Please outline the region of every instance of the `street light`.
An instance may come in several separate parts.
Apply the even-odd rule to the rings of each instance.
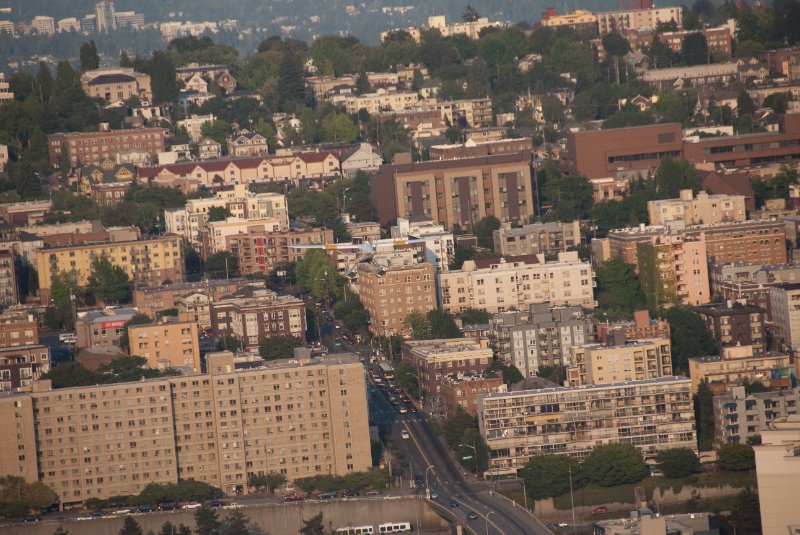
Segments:
[[[486,532],[485,530],[486,535],[490,534],[489,533],[489,517],[491,514],[495,514],[495,511],[490,511],[486,514],[485,519]]]
[[[430,489],[428,479],[428,471],[434,468],[433,465],[428,465],[425,472],[426,495],[426,499],[430,499]]]
[[[568,466],[569,481],[570,487],[570,493],[572,513],[573,534],[577,533],[576,532],[576,528],[575,511],[574,503],[573,484],[571,472],[571,467]]]
[[[475,462],[475,471],[476,479],[478,476],[478,461],[477,450],[475,445],[473,442],[473,445],[465,444],[459,444],[458,447],[465,447],[469,448],[473,450],[474,457],[473,458]]]

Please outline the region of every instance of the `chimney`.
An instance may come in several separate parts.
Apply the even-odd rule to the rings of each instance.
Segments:
[[[102,132],[108,132],[110,131],[110,127],[109,123],[100,123],[99,126],[99,131]]]

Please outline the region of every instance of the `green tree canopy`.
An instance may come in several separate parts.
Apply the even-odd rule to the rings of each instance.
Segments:
[[[304,344],[303,340],[295,336],[287,335],[280,335],[282,336],[262,337],[259,341],[259,354],[265,360],[287,359],[294,357],[294,349],[298,347],[302,347]]]
[[[666,477],[673,478],[683,478],[690,475],[700,467],[700,463],[698,458],[694,451],[688,448],[668,448],[660,451],[656,458],[660,468]]]
[[[701,185],[701,181],[698,172],[692,163],[685,160],[664,157],[655,173],[655,182],[659,198],[678,198],[681,190],[690,189],[695,193],[699,192]]]
[[[295,272],[298,286],[308,291],[317,300],[325,301],[329,303],[333,302],[338,293],[339,277],[335,266],[323,249],[313,249],[306,252],[302,260],[298,262]]]
[[[218,513],[213,509],[202,505],[200,508],[196,509],[194,514],[195,526],[195,530],[194,531],[196,535],[219,535],[221,525]]]
[[[219,221],[223,221],[232,215],[230,211],[225,207],[219,207],[215,206],[208,209],[208,221],[211,222]]]
[[[633,267],[618,259],[613,259],[596,268],[595,272],[597,283],[597,291],[596,295],[601,312],[598,317],[603,313],[608,314],[613,319],[630,317],[633,311],[646,308],[645,296],[642,291],[640,280]]]
[[[745,471],[755,469],[755,457],[753,447],[747,444],[729,442],[722,445],[717,452],[717,465],[724,470],[733,471]]]
[[[416,373],[412,365],[406,361],[401,361],[395,368],[395,377],[402,388],[404,388],[409,394],[415,398],[420,398],[420,388]]]
[[[487,324],[490,318],[490,314],[484,310],[470,308],[462,311],[460,315],[463,325],[472,325]]]
[[[528,497],[537,500],[561,495],[570,491],[570,471],[572,479],[573,488],[581,488],[583,479],[581,467],[575,460],[566,455],[538,455],[531,457],[521,472],[521,477],[525,486]]]
[[[107,303],[113,303],[126,302],[130,301],[132,293],[132,284],[126,272],[122,267],[114,265],[105,257],[98,257],[93,261],[91,271],[87,283],[87,291],[96,297]]]
[[[226,146],[229,129],[228,124],[221,120],[216,120],[203,123],[201,127],[201,132],[202,136],[212,139],[224,147]]]
[[[238,258],[228,251],[221,251],[208,257],[204,265],[204,272],[209,279],[223,279],[235,277],[239,275],[239,271]]]
[[[688,373],[688,358],[699,357],[714,355],[717,353],[717,347],[711,334],[701,316],[684,307],[672,307],[666,311],[665,318],[669,323],[671,332],[672,354],[672,366],[675,373]]]
[[[56,502],[58,498],[55,492],[41,482],[26,482],[23,478],[15,476],[0,477],[0,512],[3,516],[21,518],[32,512],[36,513]]]
[[[100,61],[95,41],[91,40],[87,43],[84,43],[80,48],[80,61],[81,71],[85,71],[98,69]]]
[[[589,482],[605,487],[638,482],[645,476],[645,467],[641,453],[633,446],[629,444],[608,444],[594,448],[585,461],[583,467],[585,476]]]
[[[501,227],[501,222],[494,216],[490,215],[473,224],[472,229],[473,234],[477,237],[480,246],[489,249],[493,249],[493,232]]]
[[[454,319],[450,314],[443,310],[437,309],[431,309],[424,315],[420,312],[415,310],[409,313],[403,323],[412,331],[412,339],[416,340],[448,338],[459,338],[463,336]]]
[[[138,522],[133,517],[129,516],[125,516],[122,527],[119,532],[119,535],[143,535],[142,529]]]
[[[302,535],[325,535],[325,531],[323,518],[323,514],[321,512],[307,520],[303,520],[303,527],[298,531]]]
[[[707,40],[704,34],[698,32],[687,35],[682,42],[681,51],[681,59],[684,64],[691,66],[709,63],[709,49]]]

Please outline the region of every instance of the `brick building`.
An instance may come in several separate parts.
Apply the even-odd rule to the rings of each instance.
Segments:
[[[259,285],[259,283],[242,278],[233,278],[229,279],[210,279],[201,282],[183,283],[176,283],[157,286],[145,286],[134,289],[133,294],[133,306],[137,308],[139,312],[154,319],[162,311],[175,308],[179,309],[183,300],[190,296],[201,294],[213,301],[234,293],[245,287]],[[208,316],[209,312],[207,308],[201,315]]]
[[[262,229],[253,229],[248,232],[231,235],[225,238],[225,250],[229,251],[238,259],[239,273],[244,276],[259,273],[267,273],[279,264],[300,261],[307,251],[295,247],[301,245],[320,245],[334,243],[333,230],[324,228],[292,229],[274,232]]]
[[[767,350],[767,339],[765,331],[765,325],[766,313],[765,309],[739,301],[724,301],[720,303],[714,303],[691,307],[691,310],[700,315],[704,320],[717,345],[718,351],[721,351],[723,347],[733,345],[752,346],[754,355],[760,355]]]
[[[72,167],[78,167],[89,164],[99,165],[105,159],[115,160],[118,153],[132,151],[150,154],[155,154],[165,151],[165,143],[164,128],[149,128],[126,130],[112,130],[105,128],[98,132],[83,132],[59,133],[48,135],[48,151],[52,167],[58,167],[61,159],[65,156]]]
[[[477,416],[477,397],[481,395],[506,391],[506,386],[502,378],[494,371],[485,371],[478,373],[456,373],[443,376],[439,381],[438,404],[435,409],[437,414],[449,418],[455,415],[459,406],[470,415]]]
[[[595,335],[599,343],[607,343],[612,336],[617,332],[621,332],[622,339],[629,341],[658,338],[670,339],[670,328],[669,324],[666,320],[658,319],[651,319],[648,310],[638,310],[634,312],[634,321],[613,322],[601,321],[598,317],[593,318]]]
[[[133,308],[111,308],[103,310],[95,310],[78,313],[75,325],[77,337],[77,347],[82,348],[100,346],[114,346],[119,347],[128,322],[137,314],[137,310]]]
[[[23,346],[39,344],[39,337],[38,322],[35,316],[23,310],[6,309],[0,316],[0,348],[5,348],[17,346]]]
[[[35,381],[39,379],[42,374],[47,373],[50,369],[50,355],[48,346],[34,344],[10,347],[0,346],[0,392],[7,392],[16,389],[30,389]]]

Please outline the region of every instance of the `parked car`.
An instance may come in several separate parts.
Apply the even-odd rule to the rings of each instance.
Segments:
[[[594,509],[593,509],[592,513],[595,514],[607,513],[608,512],[608,508],[605,506],[601,506]]]
[[[182,509],[189,510],[196,509],[201,507],[201,504],[198,502],[191,502],[182,506]]]

